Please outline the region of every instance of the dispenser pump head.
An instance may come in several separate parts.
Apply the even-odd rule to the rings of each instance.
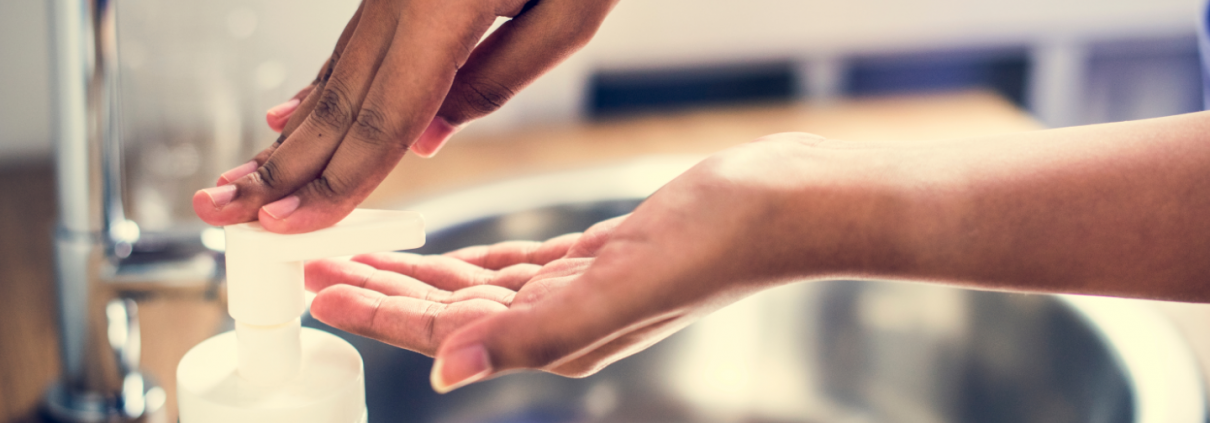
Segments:
[[[335,226],[307,233],[286,235],[269,232],[256,222],[225,226],[228,311],[235,321],[239,345],[239,374],[253,383],[271,385],[287,381],[298,372],[300,349],[298,335],[301,315],[305,310],[303,261],[314,259],[417,248],[425,243],[423,218],[418,212],[357,209]]]

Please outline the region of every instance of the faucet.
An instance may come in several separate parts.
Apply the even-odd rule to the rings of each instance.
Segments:
[[[54,234],[54,264],[63,377],[47,391],[44,404],[47,417],[63,422],[165,422],[166,392],[140,368],[139,300],[151,298],[164,288],[195,288],[214,299],[221,276],[221,248],[203,241],[204,233],[196,229],[142,233],[136,223],[128,219],[123,206],[122,137],[119,126],[117,25],[114,0],[50,0],[49,4],[52,38],[55,157],[59,215]]]

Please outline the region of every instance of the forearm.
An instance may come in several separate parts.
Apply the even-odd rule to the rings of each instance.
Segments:
[[[877,255],[887,258],[882,265],[875,263],[860,273],[886,277],[929,280],[982,288],[1096,294],[1210,303],[1210,114],[1202,113],[1158,119],[1000,136],[941,148],[882,151],[898,158],[905,209],[881,215],[903,220],[903,225],[891,227],[889,241]]]

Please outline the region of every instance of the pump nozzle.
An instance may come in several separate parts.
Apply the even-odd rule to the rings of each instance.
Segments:
[[[303,265],[305,260],[356,254],[417,248],[425,243],[423,219],[420,213],[405,211],[364,210],[358,209],[334,226],[309,233],[285,235],[268,232],[257,222],[225,226],[228,311],[235,321],[239,347],[239,374],[251,382],[264,385],[277,384],[291,379],[298,371],[300,351],[299,340],[300,315],[305,311]]]

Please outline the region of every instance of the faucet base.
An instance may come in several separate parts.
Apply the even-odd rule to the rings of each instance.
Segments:
[[[122,393],[116,397],[108,397],[97,393],[73,391],[60,381],[47,390],[44,406],[45,415],[51,420],[64,423],[169,423],[165,405],[167,396],[163,388],[137,371],[127,375],[123,383]]]

